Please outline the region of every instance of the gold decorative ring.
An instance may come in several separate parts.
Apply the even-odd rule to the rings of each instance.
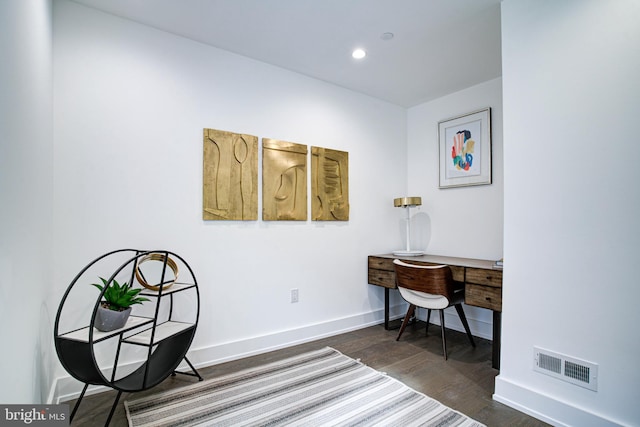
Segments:
[[[144,287],[151,290],[156,291],[160,290],[161,286],[165,290],[172,286],[178,278],[179,270],[175,261],[171,258],[161,253],[151,253],[144,256],[137,261],[135,272],[137,281]],[[174,280],[154,285],[149,285],[140,271],[140,265],[147,261],[160,261],[164,263],[166,259],[166,264],[174,273]]]

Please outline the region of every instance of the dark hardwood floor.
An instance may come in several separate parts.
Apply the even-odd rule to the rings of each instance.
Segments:
[[[329,346],[401,381],[410,387],[427,395],[489,426],[547,426],[547,424],[493,400],[494,378],[499,372],[491,367],[491,342],[476,337],[476,349],[471,346],[465,334],[447,329],[448,361],[443,359],[439,325],[430,325],[429,336],[425,338],[425,323],[419,322],[408,326],[399,342],[395,341],[397,330],[386,331],[382,325],[375,326],[247,358],[199,369],[200,374],[206,379],[238,370],[256,366],[322,347]],[[84,397],[71,426],[103,426],[115,397],[115,390]],[[110,425],[115,427],[128,425],[123,404],[125,400],[155,393],[162,390],[180,387],[198,381],[194,377],[179,375],[170,377],[154,388],[138,393],[123,393]],[[70,401],[70,409],[76,401]]]

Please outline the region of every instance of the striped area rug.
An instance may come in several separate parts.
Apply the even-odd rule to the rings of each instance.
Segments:
[[[285,425],[306,426],[465,426],[483,426],[477,422],[408,387],[396,380],[340,353],[334,349],[327,347],[322,349],[166,392],[125,402],[126,412],[130,427],[195,426],[281,426]]]

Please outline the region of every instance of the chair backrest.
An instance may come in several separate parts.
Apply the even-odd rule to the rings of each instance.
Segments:
[[[454,289],[454,284],[451,270],[448,265],[420,265],[407,263],[397,259],[393,261],[395,269],[397,286],[434,295],[441,295],[446,297],[449,301],[453,301]]]

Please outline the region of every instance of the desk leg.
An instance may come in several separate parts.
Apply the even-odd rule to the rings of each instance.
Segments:
[[[493,332],[492,355],[492,367],[499,370],[500,368],[501,337],[501,312],[493,311]]]
[[[384,318],[385,319],[384,324],[385,330],[389,330],[389,288],[385,287],[384,290],[385,299]]]

